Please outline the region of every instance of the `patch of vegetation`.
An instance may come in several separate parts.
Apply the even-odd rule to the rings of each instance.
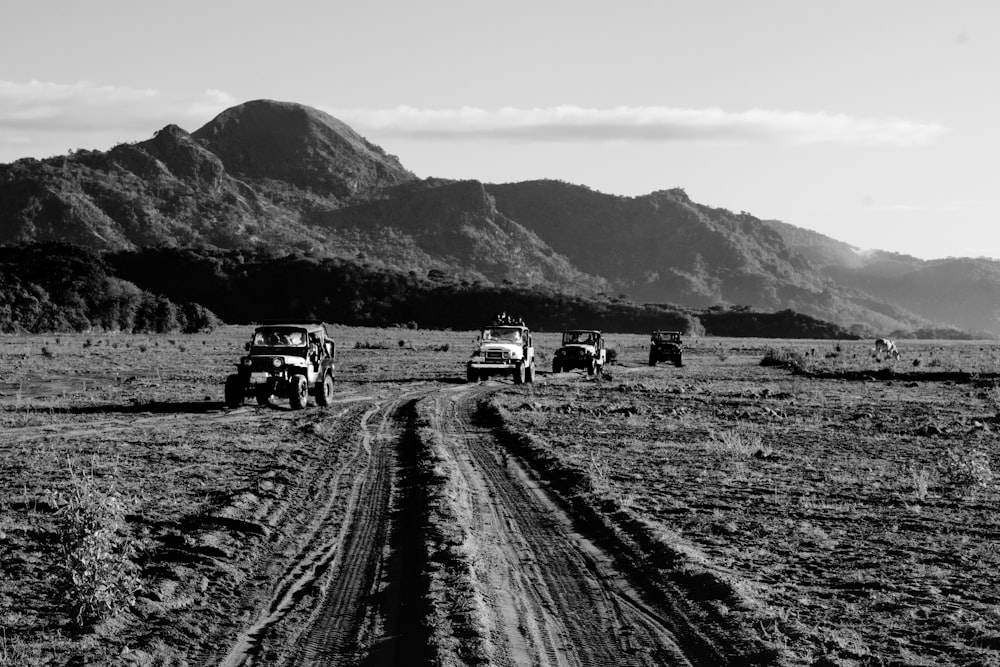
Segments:
[[[197,303],[176,303],[163,296],[143,290],[115,276],[103,258],[95,252],[65,243],[50,243],[21,247],[0,247],[0,332],[17,332],[84,331],[99,330],[137,333],[177,331],[189,332],[208,331],[222,323],[213,313]]]
[[[56,499],[60,507],[57,513],[60,538],[61,576],[60,588],[63,600],[75,625],[80,628],[87,628],[134,605],[136,593],[141,590],[138,566],[132,560],[136,554],[136,547],[125,522],[128,500],[122,496],[113,482],[102,484],[93,473],[75,471],[70,468],[71,485],[65,497]]]
[[[992,488],[995,478],[988,453],[980,449],[972,449],[956,450],[948,448],[945,453],[938,462],[938,467],[942,479],[956,495],[962,496],[973,495]]]
[[[765,350],[765,354],[760,363],[761,366],[777,366],[787,368],[794,370],[805,370],[807,366],[806,356],[801,351],[791,348],[779,348],[769,347]]]

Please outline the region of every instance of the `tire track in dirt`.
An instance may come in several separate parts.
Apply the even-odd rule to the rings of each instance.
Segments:
[[[396,644],[413,645],[413,637],[385,639],[384,632],[397,633],[402,626],[418,624],[421,619],[400,619],[399,605],[414,594],[399,583],[399,563],[390,552],[390,512],[397,482],[400,443],[406,440],[414,400],[432,390],[427,388],[376,401],[362,416],[355,436],[356,444],[350,458],[324,482],[323,500],[310,519],[308,539],[277,581],[257,620],[245,631],[222,664],[231,667],[254,664],[265,643],[269,651],[268,664],[303,665],[357,664],[381,641],[381,653],[397,651]],[[280,639],[270,637],[279,629]],[[295,609],[301,601],[307,607]]]
[[[464,387],[437,393],[429,410],[432,429],[441,436],[436,451],[452,472],[450,496],[461,521],[468,521],[465,548],[469,555],[472,586],[479,596],[479,619],[470,620],[468,625],[484,627],[482,643],[491,665],[690,665],[658,611],[646,603],[614,566],[612,558],[575,530],[572,520],[531,477],[528,471],[516,460],[508,456],[491,430],[476,425],[476,399],[490,390]]]

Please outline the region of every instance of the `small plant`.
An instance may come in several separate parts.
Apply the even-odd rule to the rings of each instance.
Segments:
[[[945,453],[938,462],[938,469],[943,480],[952,487],[958,495],[973,495],[979,491],[989,489],[993,484],[995,476],[993,472],[988,454],[984,451],[979,449],[971,449],[963,451],[958,451],[948,448]]]
[[[906,467],[905,472],[908,477],[911,489],[912,498],[920,502],[926,502],[929,495],[929,491],[934,481],[934,475],[932,471],[926,468],[922,467],[918,469],[909,462]]]
[[[57,516],[60,536],[61,594],[74,622],[79,628],[88,628],[134,604],[136,594],[141,588],[138,567],[132,560],[137,550],[125,523],[126,502],[112,482],[102,486],[92,473],[78,473],[70,467],[71,483],[67,497],[60,499]]]
[[[41,347],[41,354],[45,357],[50,359],[55,356],[54,352],[46,346]]]
[[[1000,386],[991,386],[986,392],[986,399],[989,406],[1000,415]]]
[[[753,457],[762,458],[767,458],[773,455],[773,449],[768,445],[764,445],[762,435],[747,427],[743,426],[736,429],[724,431],[713,434],[712,438],[717,450],[721,451],[726,458],[732,460],[746,460]]]
[[[606,458],[591,451],[587,467],[588,475],[591,491],[600,495],[604,495],[610,492],[612,486]]]

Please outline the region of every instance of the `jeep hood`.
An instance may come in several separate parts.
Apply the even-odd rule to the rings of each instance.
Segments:
[[[594,345],[586,344],[581,344],[578,343],[574,344],[567,344],[561,347],[560,350],[580,350],[588,352],[592,354],[596,352],[596,348]]]
[[[523,347],[520,343],[508,342],[501,342],[492,341],[488,342],[479,343],[478,350],[483,352],[490,351],[501,351],[505,350],[510,351],[520,351]]]

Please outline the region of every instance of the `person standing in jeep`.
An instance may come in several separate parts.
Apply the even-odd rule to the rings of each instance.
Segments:
[[[511,375],[515,384],[529,383],[533,382],[535,369],[534,350],[531,332],[521,318],[513,318],[504,313],[499,313],[490,325],[482,329],[471,357],[467,364],[467,382],[474,382],[484,380],[494,375]]]

